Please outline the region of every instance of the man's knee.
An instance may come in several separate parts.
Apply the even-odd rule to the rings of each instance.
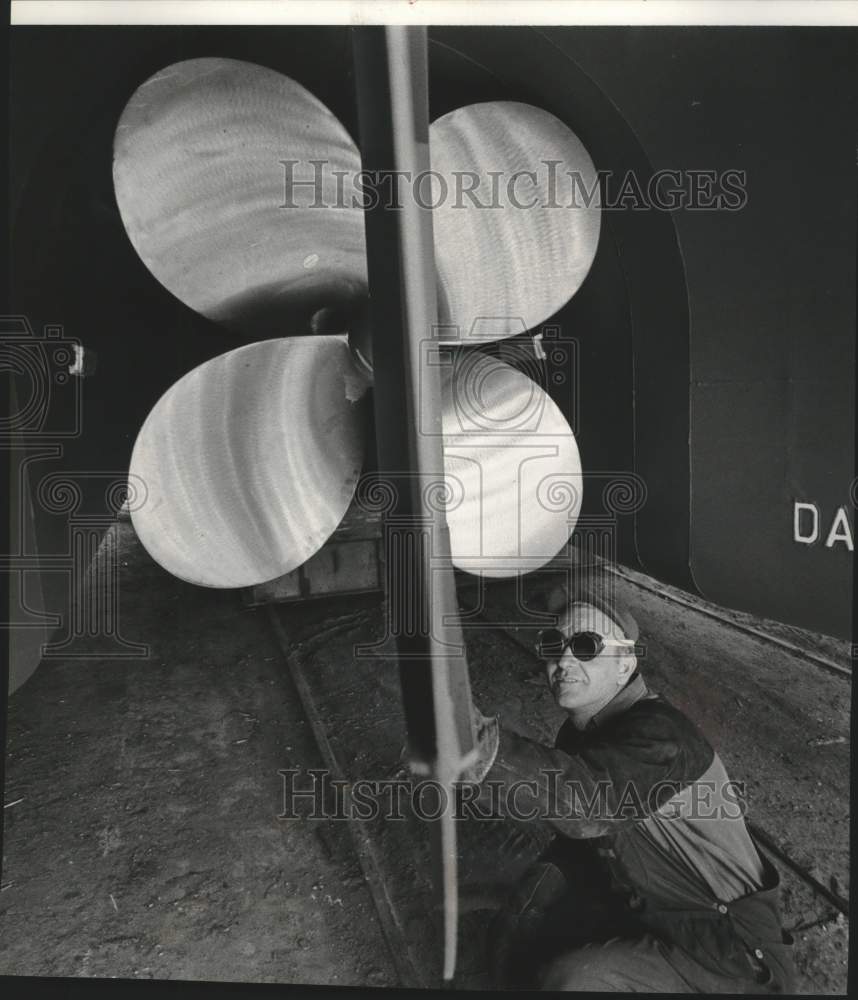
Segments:
[[[495,985],[503,987],[532,985],[532,977],[539,954],[545,944],[543,926],[547,912],[567,891],[567,883],[561,871],[552,863],[536,862],[516,885],[493,920],[488,937],[490,964]]]
[[[591,944],[559,956],[548,964],[541,977],[540,988],[545,990],[580,991],[609,991],[619,989],[614,983],[616,970],[611,967],[610,960],[606,961],[604,949]]]
[[[547,965],[540,979],[540,987],[544,990],[617,992],[688,992],[687,985],[668,964],[653,936],[647,935],[637,940],[614,939],[603,944],[589,944],[559,956]]]

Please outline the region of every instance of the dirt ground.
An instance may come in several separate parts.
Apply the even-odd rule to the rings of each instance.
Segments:
[[[283,779],[277,770],[324,766],[263,613],[242,610],[237,594],[192,587],[168,575],[148,558],[127,526],[121,535],[121,630],[125,639],[151,644],[148,660],[46,661],[10,700],[5,802],[5,835],[2,883],[0,973],[19,975],[127,977],[386,986],[397,982],[361,870],[343,824],[282,820]]]
[[[326,766],[289,672],[297,661],[338,765],[347,777],[388,778],[396,771],[403,735],[397,668],[391,661],[352,658],[355,643],[378,641],[383,632],[378,596],[281,606],[273,612],[289,639],[277,641],[266,611],[243,609],[237,594],[186,586],[154,565],[125,523],[113,537],[121,555],[121,633],[128,640],[151,644],[147,660],[92,659],[45,662],[9,702],[0,974],[85,976],[376,986],[395,986],[405,957],[426,985],[436,985],[439,960],[438,922],[431,893],[427,833],[404,824],[369,824],[359,832],[372,846],[402,946],[395,963],[347,823],[284,818],[284,770]],[[695,719],[716,745],[733,777],[748,780],[751,816],[805,871],[840,894],[849,894],[849,683],[693,610],[679,615],[664,598],[625,581],[620,596],[642,623],[648,651],[643,666],[649,681]],[[521,732],[549,740],[561,721],[526,650],[528,635],[477,623],[466,634],[473,692],[479,706]],[[795,935],[802,990],[817,994],[845,993],[848,921],[790,870],[782,868],[785,924]],[[461,922],[457,986],[486,988],[485,928],[508,872],[496,871],[503,829],[471,831],[460,829]],[[484,611],[486,620],[515,621],[509,588],[495,587]]]

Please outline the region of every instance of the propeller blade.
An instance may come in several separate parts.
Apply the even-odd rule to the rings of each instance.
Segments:
[[[422,185],[422,203],[432,204],[438,285],[439,323],[459,327],[444,338],[444,343],[494,341],[530,330],[555,313],[575,294],[587,275],[596,253],[600,229],[600,200],[596,168],[582,143],[565,124],[543,109],[516,102],[491,102],[471,105],[452,111],[430,126],[431,169],[444,177],[446,193],[440,180]]]
[[[481,577],[508,577],[528,572],[550,561],[566,543],[574,529],[580,509],[583,486],[580,459],[575,437],[559,408],[543,390],[526,375],[503,362],[476,351],[458,351],[443,380],[443,417],[446,517],[450,533],[453,565]]]
[[[361,170],[358,151],[342,124],[321,102],[296,82],[270,69],[231,59],[203,57],[170,65],[142,84],[124,110],[115,133],[113,173],[116,198],[125,228],[137,253],[156,278],[189,307],[248,336],[270,336],[272,332],[305,329],[315,312],[349,306],[367,294],[363,212],[351,205],[351,194],[338,196],[335,171],[345,171],[351,179]]]
[[[272,580],[304,563],[335,531],[351,501],[362,466],[366,432],[364,410],[360,398],[366,384],[356,375],[344,336],[308,336],[256,342],[216,357],[188,373],[162,396],[147,418],[135,442],[129,471],[146,483],[147,499],[131,516],[136,532],[150,555],[171,574],[194,584],[223,588],[244,587]]]

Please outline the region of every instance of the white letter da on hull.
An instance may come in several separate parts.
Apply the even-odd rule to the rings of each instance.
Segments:
[[[806,544],[811,544],[818,540],[819,534],[819,513],[815,504],[796,501],[794,504],[794,541]],[[809,534],[803,534],[801,530],[802,524],[802,518],[801,516],[803,511],[809,511],[812,515],[812,532]]]
[[[845,542],[849,552],[853,551],[853,541],[851,528],[847,516],[845,507],[839,507],[825,543],[826,547],[832,548],[836,542]]]

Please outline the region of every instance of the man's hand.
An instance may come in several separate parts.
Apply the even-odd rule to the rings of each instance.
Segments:
[[[485,717],[476,706],[472,706],[472,710],[476,734],[475,756],[456,780],[462,783],[481,783],[493,764],[497,753],[499,742],[499,725],[497,717]],[[393,773],[393,778],[405,778],[409,774],[422,773],[415,769],[414,762],[409,760],[409,750],[406,743],[401,749]]]

